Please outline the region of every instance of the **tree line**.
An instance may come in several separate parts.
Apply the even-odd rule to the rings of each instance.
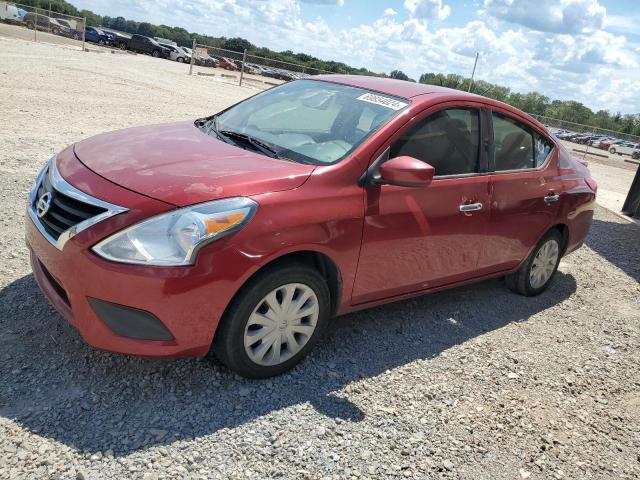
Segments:
[[[156,25],[146,22],[138,22],[120,17],[100,16],[89,10],[80,10],[65,0],[21,0],[22,4],[80,17],[85,17],[88,25],[109,28],[128,33],[169,39],[181,46],[191,46],[194,40],[200,44],[241,52],[246,49],[249,54],[259,56],[278,61],[300,64],[306,67],[336,73],[383,76],[409,81],[416,81],[400,70],[393,70],[390,74],[373,72],[365,68],[354,68],[342,62],[328,61],[303,53],[295,53],[289,50],[279,52],[263,47],[259,47],[242,38],[217,37],[189,32],[185,28],[162,25]],[[480,80],[471,83],[471,92],[504,102],[531,114],[541,115],[557,119],[640,136],[640,114],[630,114],[612,113],[606,110],[593,111],[581,103],[573,100],[564,101],[551,99],[537,92],[520,93],[511,91],[510,88]],[[467,91],[472,80],[456,74],[424,73],[419,77],[418,82],[431,85],[435,85]]]

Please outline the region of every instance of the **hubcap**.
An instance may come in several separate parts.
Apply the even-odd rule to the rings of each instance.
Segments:
[[[559,246],[556,240],[551,239],[545,242],[536,255],[532,263],[530,271],[530,283],[532,288],[536,289],[541,287],[550,279],[554,272],[558,260],[559,252]]]
[[[279,287],[270,292],[259,302],[249,318],[245,328],[244,339],[245,352],[254,363],[266,366],[278,365],[288,360],[300,351],[309,341],[315,330],[319,313],[319,306],[316,294],[309,286],[297,283],[291,283]]]

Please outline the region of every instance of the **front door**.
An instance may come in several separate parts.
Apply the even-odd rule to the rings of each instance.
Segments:
[[[482,249],[489,216],[489,184],[484,146],[488,138],[478,109],[460,106],[443,109],[411,122],[407,127],[392,138],[387,154],[389,158],[406,155],[425,161],[435,167],[435,177],[431,185],[423,188],[383,185],[366,187],[366,206],[362,246],[352,298],[354,305],[440,286],[471,278],[476,275],[479,254]]]

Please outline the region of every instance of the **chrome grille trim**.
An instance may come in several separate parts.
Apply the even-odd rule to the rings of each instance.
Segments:
[[[67,241],[79,233],[96,224],[106,219],[125,212],[129,209],[109,203],[94,197],[76,188],[63,179],[57,168],[57,156],[54,156],[42,170],[38,175],[34,184],[29,194],[28,214],[31,220],[43,236],[53,245],[58,249],[62,251]],[[38,191],[46,175],[53,189],[64,195],[76,200],[98,208],[106,209],[104,212],[80,222],[64,231],[56,239],[47,232],[42,222],[38,217],[35,206]]]

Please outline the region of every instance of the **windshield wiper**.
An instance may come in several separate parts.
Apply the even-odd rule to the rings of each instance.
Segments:
[[[240,140],[252,146],[264,154],[272,158],[281,158],[275,148],[260,140],[247,134],[235,131],[229,130],[225,130],[219,131],[215,129],[216,133],[224,137],[229,137]],[[214,120],[214,129],[215,127],[215,118]]]

